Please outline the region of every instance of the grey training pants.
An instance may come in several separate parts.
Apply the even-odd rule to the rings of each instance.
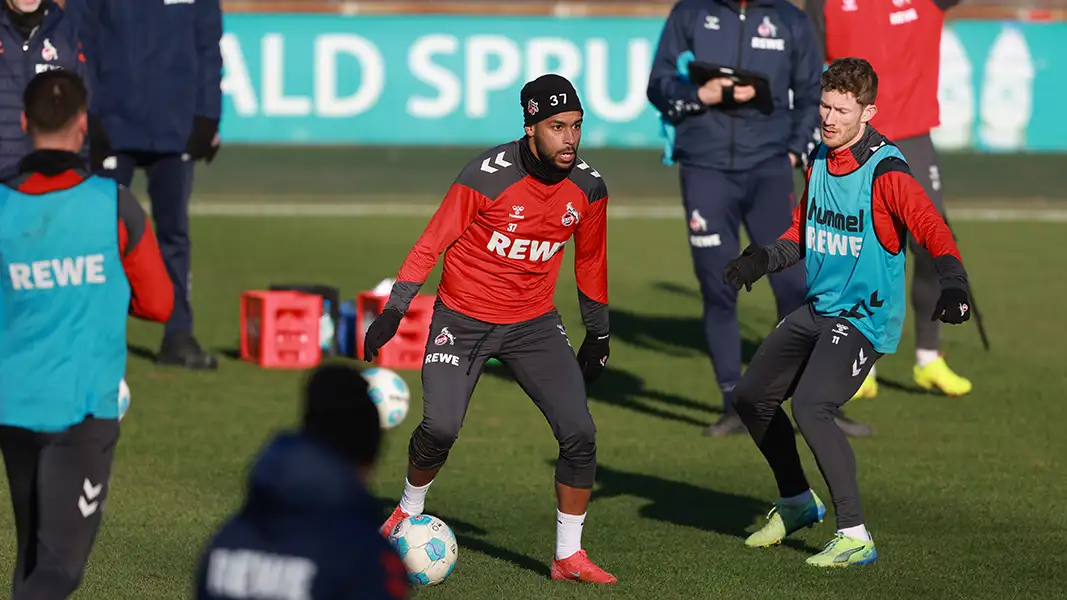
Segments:
[[[508,367],[522,388],[545,416],[559,444],[556,477],[558,482],[571,487],[589,489],[594,485],[596,453],[595,435],[596,429],[588,407],[584,380],[560,317],[555,310],[530,320],[512,324],[498,325],[477,320],[446,307],[438,300],[435,306],[422,371],[424,403],[422,420],[412,435],[409,446],[409,460],[418,469],[432,469],[442,466],[458,436],[474,389],[488,358],[495,357]]]
[[[113,455],[119,434],[118,420],[100,420],[90,417],[62,433],[47,434],[14,427],[0,426],[0,445],[9,482],[17,539],[17,553],[12,581],[12,600],[63,600],[70,597],[79,586],[100,525],[108,491]]]
[[[802,469],[792,425],[780,404],[792,396],[792,410],[797,426],[811,450],[830,491],[839,529],[863,524],[854,455],[845,435],[833,421],[837,412],[856,392],[874,364],[882,355],[876,352],[866,337],[845,319],[817,315],[810,304],[805,304],[784,319],[763,341],[736,389],[735,409],[774,472],[781,497],[797,496],[810,488]]]

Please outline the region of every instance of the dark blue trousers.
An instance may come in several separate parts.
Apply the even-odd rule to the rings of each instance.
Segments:
[[[180,333],[193,333],[193,322],[189,298],[190,274],[191,276],[188,206],[192,190],[194,167],[194,162],[182,160],[182,154],[120,153],[114,156],[115,161],[107,160],[98,174],[111,178],[128,187],[132,182],[135,169],[140,167],[145,169],[154,227],[159,243],[162,256],[175,289],[174,311],[165,326],[165,335]]]
[[[772,242],[790,227],[794,202],[792,170],[787,156],[767,162],[750,171],[728,172],[683,165],[680,169],[681,189],[686,212],[692,260],[703,298],[703,317],[706,340],[718,383],[723,394],[725,410],[731,410],[733,390],[741,377],[742,346],[736,308],[737,290],[722,282],[726,263],[740,254],[740,225],[744,225],[752,242],[763,246]],[[806,285],[803,265],[799,264],[769,277],[780,320],[802,305],[806,294]]]

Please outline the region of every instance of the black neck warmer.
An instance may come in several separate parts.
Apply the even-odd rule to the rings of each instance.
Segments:
[[[42,2],[35,11],[27,13],[22,13],[15,10],[5,1],[3,5],[11,21],[22,37],[23,41],[27,41],[33,31],[43,22],[46,10],[46,2]]]
[[[573,168],[561,169],[552,164],[543,162],[536,156],[531,148],[531,138],[525,136],[520,142],[520,157],[524,170],[537,180],[549,185],[553,185],[561,182],[569,176]]]

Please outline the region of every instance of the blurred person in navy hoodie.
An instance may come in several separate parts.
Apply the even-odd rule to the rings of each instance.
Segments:
[[[377,502],[364,487],[379,454],[381,434],[377,409],[369,398],[367,384],[358,369],[336,364],[316,368],[306,382],[302,424],[297,432],[282,432],[269,443],[253,465],[246,502],[211,539],[200,560],[196,576],[196,600],[267,598],[311,600],[351,598],[391,600],[409,598],[410,590],[406,570],[398,554],[378,532],[380,518]]]
[[[79,3],[79,31],[87,53],[92,91],[89,130],[92,171],[129,187],[138,168],[145,170],[152,215],[164,259],[175,289],[175,309],[165,328],[157,363],[195,369],[217,369],[217,358],[203,350],[196,339],[190,298],[191,258],[188,211],[196,161],[212,162],[219,148],[219,128],[222,100],[221,83],[223,63],[219,46],[222,34],[222,13],[219,0],[70,0],[72,10]]]

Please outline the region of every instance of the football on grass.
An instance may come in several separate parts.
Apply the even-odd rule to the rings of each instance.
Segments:
[[[401,556],[408,572],[409,580],[415,585],[435,585],[441,583],[452,573],[458,559],[458,545],[455,537],[449,526],[442,519],[429,515],[414,515],[400,522],[390,533],[389,541]]]

